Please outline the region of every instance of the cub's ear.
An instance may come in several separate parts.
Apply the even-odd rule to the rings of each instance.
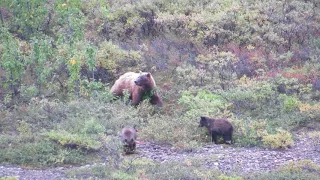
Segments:
[[[138,128],[137,130],[135,123],[132,127],[135,131],[135,132],[139,132]]]
[[[205,116],[201,116],[201,120],[205,120],[207,118]]]
[[[147,74],[147,77],[150,77],[151,75],[151,73],[149,71]]]

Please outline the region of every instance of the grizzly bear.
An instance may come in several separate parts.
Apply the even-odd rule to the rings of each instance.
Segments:
[[[124,145],[124,151],[126,154],[133,153],[135,153],[134,152],[136,148],[136,140],[137,134],[136,136],[136,131],[135,127],[126,127],[122,129],[121,136],[121,140]]]
[[[150,103],[159,107],[162,107],[162,101],[160,97],[158,95],[156,91],[156,84],[150,72],[144,72],[136,73],[132,72],[128,72],[120,76],[120,77],[115,83],[112,87],[110,91],[113,95],[118,96],[123,96],[125,90],[128,90],[129,94],[129,98],[131,101],[132,105],[136,106],[136,105],[140,104],[143,99],[146,98],[150,98]]]
[[[218,136],[222,136],[223,138],[224,143],[230,143],[231,145],[232,141],[233,127],[229,121],[225,119],[215,119],[204,116],[201,116],[200,124],[199,127],[207,127],[209,132],[212,137],[212,141],[214,141],[216,145],[218,143],[217,138]]]

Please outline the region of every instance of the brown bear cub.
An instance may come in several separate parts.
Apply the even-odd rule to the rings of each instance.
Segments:
[[[158,95],[156,91],[156,84],[150,72],[145,72],[136,73],[132,72],[128,72],[120,76],[120,77],[115,83],[112,87],[110,91],[113,95],[118,96],[123,96],[125,90],[128,90],[129,94],[129,98],[134,106],[138,105],[145,97],[150,98],[150,103],[159,107],[162,107],[162,101],[160,97]]]
[[[216,145],[218,143],[218,139],[217,141],[218,136],[222,136],[223,138],[224,143],[226,143],[231,144],[232,142],[233,127],[229,121],[225,119],[215,119],[204,116],[201,116],[200,124],[199,127],[207,127],[209,132],[212,137],[212,141],[214,141]]]
[[[136,148],[136,140],[137,134],[136,136],[136,131],[135,127],[126,127],[122,129],[121,136],[121,141],[123,142],[124,146],[124,152],[127,154],[134,153],[134,152]]]

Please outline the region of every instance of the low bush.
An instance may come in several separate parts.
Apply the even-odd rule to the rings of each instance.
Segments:
[[[114,179],[186,179],[215,179],[224,180],[261,179],[265,180],[274,179],[278,180],[285,179],[304,179],[317,180],[318,176],[319,166],[309,160],[307,160],[292,162],[270,172],[261,172],[257,173],[233,175],[231,176],[220,172],[216,169],[211,169],[209,170],[203,166],[205,158],[189,158],[179,162],[180,161],[157,163],[145,158],[133,158],[127,157],[118,162],[119,166],[118,168],[108,165],[94,165],[90,167],[85,167],[75,170],[71,170],[67,172],[68,177],[78,179],[82,177],[103,179],[112,177]]]
[[[128,179],[192,179],[208,179],[213,177],[218,179],[221,174],[217,169],[213,169],[209,170],[203,167],[204,159],[202,158],[198,159],[194,158],[187,159],[181,162],[177,161],[160,163],[151,161],[151,160],[144,158],[133,158],[127,157],[118,161],[119,165],[118,169],[109,165],[97,165],[87,168],[83,168],[76,170],[72,170],[67,173],[69,177],[76,178],[86,177],[97,178]]]
[[[275,134],[270,134],[264,135],[262,140],[264,145],[273,149],[286,149],[294,144],[292,137],[292,136],[289,132],[282,129],[277,129],[277,133]]]
[[[262,145],[262,137],[268,133],[267,128],[268,130],[268,127],[266,121],[260,120],[261,121],[256,120],[256,121],[249,118],[248,119],[234,120],[232,121],[234,125],[234,127],[233,140],[240,146],[258,146]]]
[[[299,160],[301,161],[291,162],[286,164],[277,169],[270,172],[254,173],[250,175],[244,177],[245,179],[252,180],[256,179],[267,180],[271,179],[273,180],[294,179],[302,179],[315,180],[319,179],[319,174],[320,166],[310,160]]]
[[[311,138],[311,141],[310,144],[311,142],[315,151],[320,151],[320,131],[313,131],[315,132],[311,132],[307,135]]]
[[[127,105],[119,100],[112,103],[105,99],[105,96],[93,96],[95,97],[85,98],[78,101],[65,102],[57,101],[52,101],[45,99],[33,99],[28,106],[18,106],[11,111],[3,111],[3,115],[1,131],[0,140],[1,144],[0,153],[0,162],[4,162],[14,164],[19,164],[31,166],[47,166],[69,164],[81,164],[85,162],[99,160],[99,156],[105,154],[105,148],[108,143],[104,142],[104,133],[116,137],[123,126],[128,125],[136,125],[139,129],[143,123],[147,123],[147,119],[150,115],[143,109],[151,106],[143,106],[137,108]]]
[[[280,136],[271,134],[279,127],[283,127],[285,129],[289,129],[297,126],[299,122],[303,121],[307,118],[300,119],[304,116],[294,110],[298,108],[301,103],[296,98],[286,95],[276,96],[271,84],[264,82],[258,83],[249,79],[245,80],[243,79],[240,81],[246,81],[244,85],[233,90],[220,92],[210,92],[202,90],[195,91],[193,90],[183,91],[180,98],[178,99],[179,105],[179,109],[169,116],[164,115],[152,116],[145,127],[143,128],[142,137],[148,139],[170,143],[178,147],[190,148],[199,146],[201,143],[210,142],[211,138],[208,134],[206,128],[198,128],[200,116],[207,115],[211,117],[226,117],[234,126],[234,133],[233,138],[235,143],[240,146],[260,146],[265,145],[272,148],[286,148],[292,144],[292,137],[282,136],[286,139],[280,139],[273,142],[272,138]],[[245,86],[247,90],[242,89]],[[286,133],[281,135],[287,135]]]
[[[50,139],[56,142],[57,142],[63,146],[65,146],[71,148],[78,148],[88,150],[99,150],[102,146],[103,144],[99,141],[98,137],[87,134],[72,134],[64,130],[57,130],[55,131],[53,130],[44,134]]]
[[[142,134],[141,132],[143,138],[149,139],[161,142],[165,142],[170,143],[177,147],[184,148],[191,148],[199,146],[203,141],[209,141],[210,138],[206,135],[207,130],[204,128],[199,128],[200,116],[207,115],[215,117],[221,117],[230,115],[225,110],[227,105],[225,101],[218,95],[213,94],[205,91],[200,91],[193,93],[190,91],[184,91],[182,95],[178,101],[181,108],[180,110],[176,110],[174,113],[169,116],[165,115],[154,116],[149,118],[147,125],[143,129]]]
[[[301,104],[299,100],[295,96],[281,95],[276,92],[276,88],[272,82],[268,81],[258,81],[244,77],[239,80],[239,85],[232,89],[228,91],[217,92],[229,102],[233,104],[230,109],[233,114],[234,114],[236,119],[244,119],[248,118],[255,119],[265,119],[268,125],[275,128],[280,127],[290,130],[298,126],[309,119],[305,114],[295,110],[299,108]]]
[[[18,177],[16,176],[4,176],[6,177],[1,177],[0,180],[18,180]]]
[[[12,164],[17,164],[31,166],[39,167],[48,166],[52,166],[69,164],[81,164],[88,161],[89,157],[87,153],[79,151],[74,149],[64,148],[58,145],[46,140],[37,141],[17,142],[6,144],[6,147],[0,149],[0,162],[4,162]]]
[[[280,99],[283,99],[284,110],[287,112],[291,112],[297,110],[299,107],[300,103],[298,99],[294,97],[290,96],[282,95],[284,96],[280,96]]]
[[[300,172],[306,170],[310,172],[319,172],[320,170],[320,166],[313,162],[314,161],[308,160],[299,160],[301,161],[291,162],[290,162],[282,166],[280,169],[293,173],[296,172]]]
[[[309,118],[313,120],[318,121],[320,120],[320,104],[318,103],[311,104],[307,103],[301,103],[299,107],[300,112],[304,114],[309,117]]]
[[[243,178],[239,176],[237,176],[233,177],[225,175],[221,175],[217,178],[220,180],[243,180]]]
[[[142,139],[149,140],[153,140],[157,142],[168,143],[173,145],[178,148],[193,148],[199,146],[202,132],[204,132],[198,128],[199,124],[199,118],[180,117],[176,116],[175,117],[165,116],[154,116],[149,120],[147,125],[144,127],[139,135]]]

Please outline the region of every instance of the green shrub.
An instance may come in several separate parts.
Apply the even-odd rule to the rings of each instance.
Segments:
[[[315,180],[319,179],[319,165],[316,164],[310,160],[299,160],[301,161],[291,162],[286,164],[277,169],[270,172],[254,173],[251,175],[243,177],[246,179],[252,180],[256,179],[267,180],[272,179],[276,180],[291,179],[302,179]]]
[[[245,119],[249,118],[254,119],[263,119],[267,121],[268,126],[273,127],[273,129],[277,127],[281,127],[289,130],[297,126],[301,123],[309,119],[306,115],[298,111],[293,111],[294,108],[298,108],[300,105],[300,101],[293,97],[285,95],[279,95],[276,91],[276,86],[269,81],[259,81],[247,78],[240,78],[238,86],[228,91],[219,92],[220,95],[232,103],[230,109],[237,119]]]
[[[43,99],[33,98],[28,106],[19,106],[11,111],[5,111],[1,113],[4,117],[1,122],[5,135],[0,138],[2,159],[0,157],[0,162],[9,162],[15,164],[21,164],[33,166],[38,166],[42,164],[48,166],[57,164],[61,165],[66,164],[80,164],[87,161],[90,156],[91,162],[97,159],[99,154],[105,154],[105,144],[103,134],[107,133],[112,136],[116,136],[123,126],[135,124],[139,128],[146,123],[151,115],[146,111],[148,107],[153,107],[143,105],[136,108],[125,104],[119,100],[112,103],[105,99],[105,95],[99,95],[77,101],[65,102],[57,101],[51,101],[47,99]],[[37,162],[33,159],[41,155],[37,153],[43,153],[44,157]],[[48,150],[40,149],[38,144],[44,144]],[[7,134],[17,134],[12,136],[7,136]],[[19,153],[24,156],[22,159]]]
[[[236,144],[240,145],[241,146],[260,146],[262,143],[262,137],[267,134],[267,125],[266,121],[260,121],[256,120],[256,121],[249,118],[248,119],[234,120],[232,121],[234,125],[234,131],[233,138]]]
[[[25,72],[32,74],[31,76],[33,76],[31,81],[33,81],[34,85],[37,89],[32,93],[34,93],[38,90],[38,94],[35,94],[39,96],[47,94],[47,90],[46,90],[50,84],[51,83],[47,83],[50,78],[51,80],[52,71],[54,70],[54,66],[52,66],[52,65],[56,51],[55,52],[56,49],[51,48],[51,43],[53,43],[53,38],[44,34],[39,34],[36,36],[31,38],[30,43],[30,52],[27,53],[26,64],[29,68],[30,70]],[[28,89],[32,90],[32,84]]]
[[[32,142],[28,141],[23,143],[13,144],[0,149],[0,162],[4,162],[12,164],[16,164],[36,166],[36,167],[45,166],[59,165],[68,164],[81,164],[87,161],[86,154],[77,150],[68,149],[64,149],[59,146],[54,144],[49,141],[42,140],[38,142]]]
[[[234,112],[237,114],[241,114],[249,112],[251,116],[264,115],[263,111],[267,111],[269,107],[274,107],[277,103],[277,96],[274,90],[274,85],[266,81],[257,81],[250,79],[246,77],[242,77],[239,81],[239,85],[236,87],[225,92],[221,92],[222,97],[226,98],[230,102],[234,103]],[[260,117],[262,119],[264,118]]]
[[[232,177],[224,175],[221,175],[217,178],[220,180],[243,180],[243,178],[238,176],[234,177]]]
[[[210,73],[210,72],[203,69],[198,69],[194,66],[189,64],[183,64],[182,66],[178,66],[176,70],[176,74],[174,78],[175,79],[175,83],[182,89],[186,89],[193,86],[198,87],[204,87],[211,88],[212,86],[215,88],[220,88],[218,82],[215,83],[216,79]]]
[[[182,92],[181,97],[178,101],[179,105],[180,105],[185,109],[183,109],[185,116],[189,116],[193,118],[198,116],[205,115],[216,117],[222,116],[228,104],[220,95],[216,95],[216,94],[201,90],[199,90],[195,92],[190,91],[186,91]]]
[[[284,109],[286,112],[290,112],[298,109],[298,108],[300,104],[299,100],[294,97],[284,95],[279,97],[282,99],[283,99]]]
[[[147,126],[143,127],[142,131],[139,135],[144,139],[149,140],[153,140],[159,142],[164,142],[169,143],[179,148],[193,148],[199,145],[201,136],[202,129],[198,128],[198,118],[189,119],[188,117],[181,117],[159,116],[154,116],[149,120]]]
[[[280,93],[285,94],[289,96],[296,96],[300,97],[304,94],[306,93],[310,93],[311,89],[304,84],[302,84],[307,82],[308,80],[308,76],[310,70],[305,70],[305,72],[300,72],[303,70],[298,69],[297,71],[291,68],[289,69],[285,69],[276,75],[271,81],[277,86],[279,94]],[[305,68],[308,69],[307,65]]]
[[[318,103],[314,103],[310,104],[308,103],[300,103],[300,104],[299,108],[301,113],[307,116],[311,119],[317,121],[319,121],[320,119],[320,104]]]
[[[0,180],[18,180],[18,177],[16,176],[4,176],[6,177],[1,177]]]
[[[277,149],[281,148],[286,149],[289,147],[291,147],[294,143],[292,139],[292,135],[289,132],[282,129],[277,129],[277,133],[275,134],[270,134],[264,135],[262,140],[265,146],[271,147],[273,149]]]
[[[317,180],[319,179],[319,175],[315,172],[311,172],[305,171],[301,172],[297,172],[291,173],[293,172],[279,171],[273,171],[271,172],[258,174],[256,173],[252,173],[255,175],[251,177],[245,177],[246,179],[251,180],[259,179],[264,180],[271,180],[269,179],[276,180],[285,180],[300,179]]]
[[[17,128],[19,124],[16,123],[17,120],[29,124],[32,132],[39,132],[40,130],[49,131],[52,129],[58,129],[76,133],[81,132],[86,128],[100,132],[103,127],[106,130],[110,129],[117,130],[126,125],[138,124],[146,120],[139,115],[139,110],[147,115],[149,111],[140,110],[131,106],[127,105],[119,100],[112,103],[109,102],[109,94],[103,95],[100,94],[89,99],[85,99],[77,100],[65,103],[57,100],[55,101],[51,101],[47,99],[41,99],[36,98],[27,106],[20,106],[15,109],[6,116],[5,120],[12,123],[7,125],[13,128]]]
[[[141,53],[138,51],[130,50],[132,51],[127,51],[110,41],[105,41],[100,44],[99,50],[97,52],[97,64],[102,67],[107,69],[110,70],[115,73],[120,66],[122,70],[122,72],[125,72],[129,70],[134,71],[138,71],[138,69],[137,65],[139,64],[143,65],[143,62],[141,62]]]
[[[106,165],[95,165],[90,167],[82,168],[76,170],[72,170],[67,173],[69,177],[73,177],[78,179],[82,177],[103,178],[126,179],[189,179],[208,179],[213,178],[217,179],[221,174],[217,169],[213,169],[209,170],[204,167],[203,168],[204,158],[191,158],[181,162],[177,161],[160,163],[158,162],[154,162],[149,159],[143,158],[135,158],[127,157],[118,161],[119,165],[118,169],[112,166]]]
[[[311,142],[313,146],[316,151],[319,151],[320,145],[320,131],[316,131],[308,133],[308,135],[311,139],[311,140],[310,144]]]
[[[311,172],[319,172],[320,168],[320,166],[313,162],[314,161],[308,160],[299,160],[301,161],[291,162],[287,163],[281,167],[279,168],[281,169],[292,173],[296,172],[300,172],[305,170],[309,170]]]
[[[17,95],[18,95],[18,91],[22,77],[23,77],[25,62],[24,56],[22,54],[19,49],[19,40],[14,38],[13,34],[10,33],[8,28],[7,28],[3,26],[0,29],[0,37],[2,40],[1,46],[4,47],[1,49],[0,56],[0,65],[2,69],[2,72],[5,72],[5,75],[2,75],[2,79],[3,79],[0,85],[4,89],[5,103],[8,104],[13,105],[13,104],[18,102]]]
[[[49,132],[44,134],[46,136],[50,139],[55,141],[62,145],[70,148],[79,148],[89,150],[97,150],[101,148],[102,147],[102,143],[99,141],[98,137],[93,135],[87,134],[72,134],[64,130],[59,130],[55,131],[53,130]]]
[[[205,135],[207,131],[205,128],[199,128],[200,116],[205,115],[210,115],[214,117],[223,117],[224,115],[229,116],[228,112],[223,110],[227,109],[226,108],[226,102],[218,95],[213,94],[206,91],[199,90],[195,95],[190,91],[184,91],[179,101],[179,105],[183,108],[179,111],[175,111],[174,114],[169,115],[161,115],[150,117],[146,126],[142,130],[142,137],[148,139],[154,140],[162,142],[168,142],[179,148],[193,148],[198,146],[203,141],[209,141],[209,137]]]
[[[89,81],[86,79],[80,81],[80,92],[82,96],[88,96],[90,97],[94,95],[94,93],[95,93],[99,92],[97,93],[101,94],[105,91],[109,92],[108,91],[108,90],[102,82],[93,81]]]
[[[21,94],[21,98],[24,102],[28,102],[33,98],[37,96],[39,92],[39,89],[36,87],[32,85],[33,86],[26,87],[28,86],[21,86],[20,90]]]

